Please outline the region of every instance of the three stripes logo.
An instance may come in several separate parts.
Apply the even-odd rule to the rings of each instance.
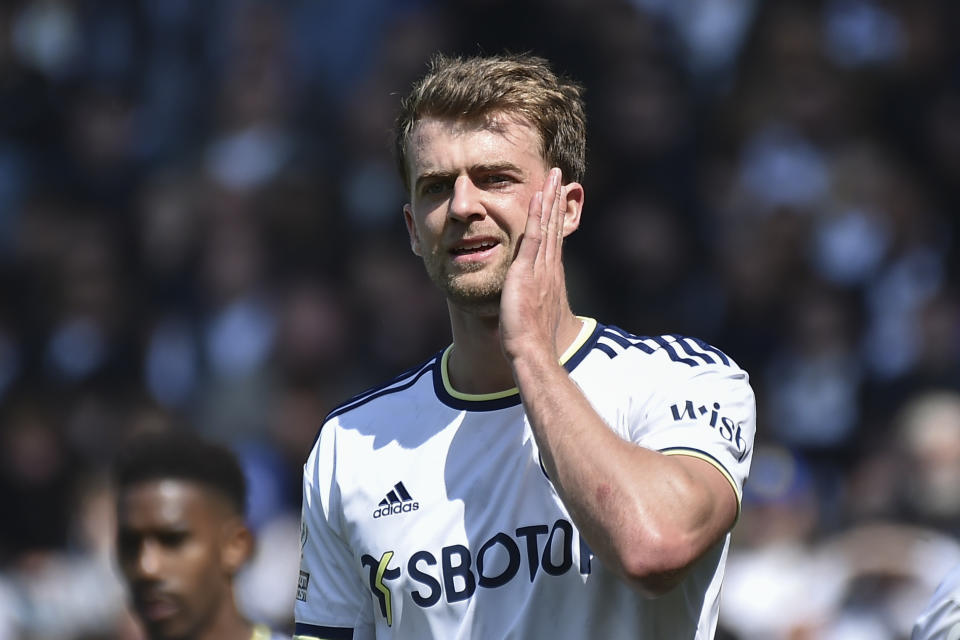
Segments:
[[[419,503],[413,500],[413,499],[401,481],[395,484],[392,490],[387,493],[385,498],[379,502],[378,508],[373,513],[373,518],[387,517],[387,516],[419,510]]]

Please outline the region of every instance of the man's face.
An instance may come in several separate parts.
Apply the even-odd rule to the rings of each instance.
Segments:
[[[530,200],[542,187],[549,169],[541,155],[541,141],[537,131],[523,120],[502,116],[486,124],[449,119],[425,118],[416,125],[410,137],[408,153],[412,201],[403,208],[413,251],[422,258],[430,277],[445,294],[450,303],[462,309],[491,315],[498,312],[500,294],[505,277],[525,227]]]
[[[236,569],[226,550],[237,516],[231,513],[225,499],[201,485],[182,480],[158,480],[136,484],[122,491],[118,500],[118,527],[117,550],[119,562],[131,590],[134,608],[152,640],[184,639],[193,637],[210,623],[220,607],[232,597],[232,575]]]

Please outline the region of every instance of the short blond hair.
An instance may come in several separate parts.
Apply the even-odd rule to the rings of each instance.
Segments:
[[[562,170],[565,181],[581,181],[585,172],[586,138],[586,119],[581,85],[553,73],[546,59],[526,54],[510,54],[461,58],[438,53],[431,58],[426,74],[412,85],[411,91],[402,99],[395,125],[395,154],[398,168],[408,192],[410,187],[407,163],[407,148],[410,136],[417,122],[426,117],[447,118],[480,122],[496,114],[516,115],[528,121],[538,131],[541,142],[541,155],[549,166],[557,166]]]

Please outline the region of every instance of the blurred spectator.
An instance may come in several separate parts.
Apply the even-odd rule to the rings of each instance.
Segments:
[[[67,442],[65,431],[56,411],[40,398],[24,396],[5,401],[2,429],[0,433],[0,507],[7,515],[0,523],[0,559],[13,565],[35,553],[56,551],[66,547],[68,524],[76,495],[73,491],[77,477],[78,467]]]
[[[724,594],[721,603],[720,625],[744,640],[801,637],[825,619],[842,595],[844,575],[841,559],[832,554],[821,554],[816,547],[818,541],[819,507],[810,469],[802,458],[780,447],[762,446],[755,449],[750,481],[745,487],[741,519],[736,528],[725,578]]]
[[[896,640],[906,638],[922,604],[936,584],[941,567],[960,561],[960,543],[933,528],[914,527],[891,520],[864,523],[825,537],[819,528],[820,507],[805,459],[778,447],[762,447],[755,452],[749,492],[745,492],[743,510],[727,570],[720,619],[721,626],[741,640],[787,640],[795,638]]]
[[[902,477],[900,506],[904,515],[912,521],[954,532],[960,521],[960,414],[960,392],[949,390],[924,393],[911,399],[900,412],[896,425],[905,467]]]

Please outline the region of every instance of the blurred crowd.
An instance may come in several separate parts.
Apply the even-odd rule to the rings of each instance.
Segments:
[[[140,429],[184,426],[235,448],[252,482],[250,516],[260,551],[241,582],[240,602],[250,616],[282,628],[289,626],[296,579],[301,467],[325,413],[340,401],[417,364],[449,342],[445,307],[408,247],[400,207],[406,199],[390,153],[390,129],[397,102],[433,52],[533,51],[585,85],[588,114],[587,202],[581,228],[565,247],[573,309],[640,334],[679,333],[703,338],[730,354],[749,371],[758,397],[758,441],[722,596],[720,637],[727,640],[838,639],[902,640],[940,578],[960,559],[960,48],[960,5],[950,0],[271,0],[7,0],[0,13],[0,640],[138,638],[113,564],[109,463],[126,435]]]

